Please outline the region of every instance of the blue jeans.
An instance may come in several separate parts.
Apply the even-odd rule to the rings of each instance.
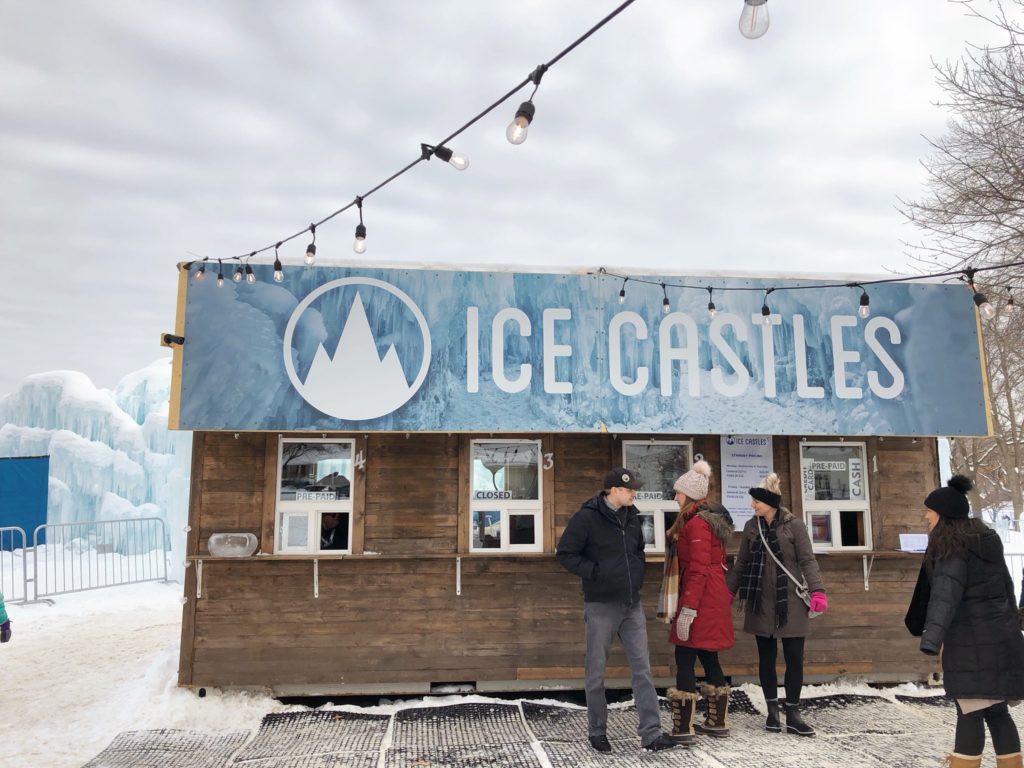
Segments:
[[[606,736],[607,720],[607,704],[604,681],[607,659],[613,639],[618,635],[631,669],[631,684],[639,721],[638,732],[642,745],[647,745],[662,733],[659,705],[650,667],[645,615],[641,602],[633,604],[587,602],[583,605],[587,648],[585,662],[585,688],[587,704],[589,736]]]

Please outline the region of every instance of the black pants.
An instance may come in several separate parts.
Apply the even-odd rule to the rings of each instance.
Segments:
[[[783,652],[786,668],[784,682],[787,703],[794,704],[799,703],[803,682],[804,637],[794,637],[782,639]],[[769,701],[778,699],[776,665],[778,645],[778,638],[755,635],[759,657],[759,674],[760,682],[765,699]]]
[[[1022,749],[1019,734],[1005,701],[965,715],[957,704],[957,716],[954,751],[965,756],[977,756],[982,754],[985,742],[985,727],[987,723],[996,755],[1005,755],[1017,753]]]
[[[709,651],[680,646],[675,646],[676,676],[676,686],[680,691],[696,693],[697,689],[695,674],[695,662],[699,658],[707,680],[711,685],[722,686],[726,684],[724,674],[720,664],[717,651]]]

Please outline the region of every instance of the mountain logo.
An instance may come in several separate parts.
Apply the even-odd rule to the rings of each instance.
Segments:
[[[393,412],[410,400],[424,382],[430,364],[431,346],[429,329],[422,311],[408,295],[389,283],[372,278],[348,277],[328,282],[311,292],[297,305],[286,326],[283,343],[285,369],[293,386],[305,401],[322,412],[339,419],[355,421],[373,419]],[[400,301],[416,320],[422,339],[422,361],[415,379],[409,383],[394,343],[381,357],[362,298],[378,291],[385,291]],[[292,342],[295,330],[302,315],[315,301],[331,291],[346,289],[350,286],[359,286],[349,308],[337,345],[332,354],[320,342],[304,380],[297,373],[293,357]],[[329,324],[332,318],[324,317],[324,322]]]

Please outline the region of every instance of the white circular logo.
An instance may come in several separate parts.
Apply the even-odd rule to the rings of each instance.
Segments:
[[[368,420],[389,414],[408,402],[424,382],[429,367],[431,348],[429,329],[423,313],[407,294],[390,284],[374,278],[348,277],[329,282],[311,292],[297,305],[286,326],[283,343],[285,369],[292,384],[305,401],[322,412],[343,420]],[[295,330],[302,315],[314,301],[327,293],[349,286],[365,286],[368,292],[382,290],[397,298],[416,319],[422,339],[422,359],[418,373],[412,383],[408,382],[395,345],[391,344],[383,356],[379,353],[360,293],[356,292],[346,317],[337,346],[331,355],[320,342],[304,380],[300,379],[294,365],[292,343]],[[326,324],[332,318],[324,318]]]
[[[630,478],[629,474],[624,473],[621,478],[623,482],[629,482]]]

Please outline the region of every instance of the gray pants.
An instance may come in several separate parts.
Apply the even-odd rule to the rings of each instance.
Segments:
[[[585,663],[585,687],[588,715],[589,736],[607,735],[607,705],[604,680],[607,659],[614,637],[618,636],[626,654],[631,670],[631,684],[639,720],[638,734],[643,745],[650,743],[662,733],[658,698],[650,667],[645,615],[641,602],[631,605],[615,603],[585,602],[584,609],[587,648]]]

